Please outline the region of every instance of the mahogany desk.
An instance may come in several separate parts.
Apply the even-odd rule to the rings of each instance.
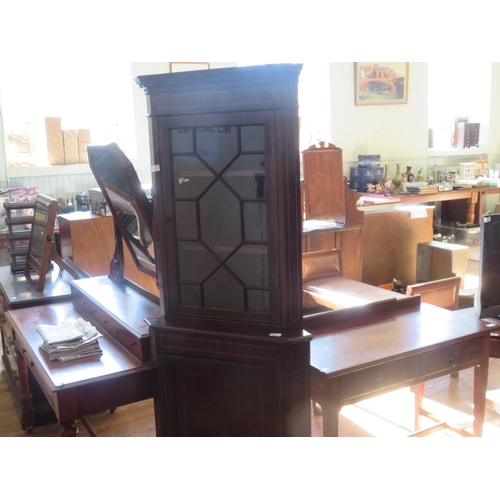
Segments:
[[[66,319],[77,318],[81,315],[71,301],[62,303],[30,307],[6,312],[7,327],[12,338],[22,357],[18,362],[33,373],[50,403],[61,425],[61,436],[75,436],[77,432],[76,422],[79,418],[85,425],[85,415],[155,397],[156,377],[150,363],[142,363],[99,328],[104,337],[98,339],[104,354],[68,362],[48,361],[48,355],[40,348],[41,338],[35,329],[40,323],[59,324]],[[25,401],[25,405],[29,407],[29,401]]]
[[[499,330],[500,326],[464,316],[426,303],[420,303],[420,296],[398,300],[391,300],[366,305],[362,310],[354,308],[320,314],[304,318],[304,328],[314,336],[311,345],[311,397],[321,405],[323,412],[323,436],[338,436],[339,413],[342,407],[400,388],[409,386],[474,366],[474,436],[481,436],[484,418],[489,356],[489,339],[492,331]]]

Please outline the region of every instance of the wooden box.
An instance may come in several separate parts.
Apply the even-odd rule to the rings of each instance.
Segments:
[[[464,288],[465,277],[467,269],[469,247],[462,245],[434,241],[418,243],[417,256],[417,282],[426,282],[456,276],[461,277],[461,281],[460,288]]]

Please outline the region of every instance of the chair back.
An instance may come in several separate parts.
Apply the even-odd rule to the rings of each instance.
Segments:
[[[407,296],[417,295],[417,294],[421,295],[421,301],[437,306],[451,310],[457,310],[459,307],[459,294],[461,279],[458,275],[453,277],[431,281],[408,286],[406,292]]]
[[[302,278],[304,283],[316,280],[337,276],[342,276],[341,250],[337,249],[326,250],[302,253]],[[308,293],[303,292],[303,308],[309,309],[319,306]]]

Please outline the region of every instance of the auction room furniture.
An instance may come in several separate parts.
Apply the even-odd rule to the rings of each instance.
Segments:
[[[9,245],[9,253],[11,257],[10,265],[13,272],[21,272],[24,270],[25,260],[28,248],[28,241],[30,233],[30,229],[27,225],[31,223],[33,219],[32,211],[35,205],[35,201],[21,201],[17,202],[7,202],[3,204],[6,211],[5,221],[8,229],[8,233],[7,237]]]
[[[362,277],[362,251],[361,240],[362,224],[351,220],[346,211],[346,203],[354,202],[346,198],[346,192],[349,188],[343,174],[342,150],[331,144],[320,143],[312,146],[302,152],[304,177],[301,183],[301,204],[304,209],[302,248],[304,253],[335,248],[343,251],[343,275],[348,278],[361,281]]]
[[[420,295],[422,302],[426,302],[436,306],[451,310],[457,310],[459,303],[459,294],[461,282],[461,276],[456,276],[427,282],[419,283],[407,286],[406,293],[407,296]]]
[[[380,213],[364,213],[364,228],[362,233],[363,257],[362,270],[363,268],[362,282],[376,286],[392,282],[395,278],[405,284],[416,283],[417,257],[417,247],[419,243],[433,241],[433,225],[434,207],[423,207],[417,211],[397,209]],[[424,217],[415,216],[416,212]]]
[[[460,288],[464,288],[464,284],[468,263],[469,248],[467,246],[448,243],[437,241],[430,241],[417,244],[417,271],[416,282],[427,282],[456,276],[461,278]]]
[[[2,342],[2,359],[7,379],[16,409],[23,427],[30,433],[34,425],[41,425],[55,420],[54,413],[36,380],[23,361],[22,352],[12,338],[11,331],[6,321],[6,315],[7,311],[45,304],[70,300],[71,296],[70,282],[73,278],[66,273],[61,273],[58,267],[54,264],[54,269],[49,272],[42,293],[36,290],[36,278],[34,283],[28,282],[22,273],[13,273],[10,266],[0,267],[0,327]]]
[[[331,219],[345,214],[345,191],[342,155],[342,150],[334,145],[321,142],[320,144],[313,144],[306,150],[302,152],[304,177],[304,203],[306,220],[323,219]]]
[[[67,362],[49,361],[47,355],[40,347],[41,339],[35,328],[40,324],[59,324],[62,319],[76,319],[81,316],[81,311],[74,306],[72,301],[13,310],[6,312],[4,326],[9,343],[20,355],[17,360],[20,374],[30,372],[50,403],[61,426],[60,436],[75,436],[77,432],[76,421],[81,420],[93,436],[93,431],[85,417],[96,412],[113,409],[119,406],[154,397],[155,393],[155,378],[150,363],[142,363],[106,334],[99,338],[99,343],[103,351],[102,355],[89,357]],[[21,395],[23,406],[22,421],[25,428],[29,429],[31,417],[28,411],[33,404],[30,391],[32,384],[27,387],[22,386]],[[131,302],[110,304],[118,308],[130,307]],[[141,304],[135,301],[134,306],[140,312]],[[130,311],[125,311],[125,315],[130,316]]]
[[[153,356],[158,372],[158,397],[155,401],[156,427],[158,436],[311,436],[309,373],[311,336],[302,330],[300,172],[298,136],[298,81],[301,65],[273,65],[212,69],[202,71],[140,76],[135,79],[147,96],[151,149],[153,153],[153,188],[155,231],[162,316],[150,322]]]
[[[115,236],[112,216],[102,216],[87,212],[74,212],[69,214],[62,214],[58,216],[61,257],[72,260],[92,277],[104,276],[108,274],[115,250]],[[139,285],[154,295],[159,295],[156,279],[149,276],[139,271],[131,257],[128,248],[124,247],[125,268],[124,272],[126,278]]]
[[[474,436],[481,436],[485,409],[485,397],[487,384],[490,334],[500,326],[464,316],[451,311],[420,302],[420,297],[416,296],[404,299],[375,303],[364,307],[361,314],[358,307],[313,316],[304,320],[304,327],[314,336],[311,345],[311,384],[312,398],[320,404],[323,412],[323,436],[338,436],[338,415],[342,407],[400,388],[414,385],[466,368],[474,367]],[[464,435],[469,435],[450,423],[446,427],[459,431]],[[338,315],[338,321],[333,320],[332,315]]]
[[[427,204],[434,205],[440,202],[442,219],[449,223],[454,222],[458,222],[470,224],[479,224],[481,215],[483,214],[486,196],[500,194],[500,187],[475,187],[456,190],[445,191],[429,194],[406,194],[401,197],[401,202],[408,205],[421,204]],[[359,193],[355,192],[358,198],[367,194],[365,193]]]
[[[421,301],[450,310],[458,310],[459,306],[459,293],[462,280],[460,276],[446,278],[407,286],[406,293],[407,296],[420,295]],[[425,413],[428,417],[430,415],[422,409],[422,404],[425,388],[424,383],[419,383],[413,388],[416,402],[415,409],[415,428],[420,430],[420,415]],[[451,377],[458,377],[458,372],[452,372]]]

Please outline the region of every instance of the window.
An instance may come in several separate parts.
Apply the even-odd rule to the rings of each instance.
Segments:
[[[462,63],[451,62],[447,63],[439,62],[429,62],[428,79],[428,122],[429,128],[432,132],[433,149],[443,150],[452,148],[456,122],[467,121],[471,123],[480,123],[479,138],[479,147],[488,147],[491,86],[491,62],[474,61]]]
[[[300,151],[307,149],[310,145],[321,141],[328,142],[330,139],[330,87],[329,62],[305,62],[299,78],[299,106],[300,128]],[[239,62],[238,66],[244,66],[262,64],[270,64],[259,62]]]
[[[5,147],[8,166],[48,166],[45,127],[45,117],[60,117],[63,130],[80,129],[90,129],[92,143],[99,144],[117,142],[124,151],[134,151],[134,122],[132,100],[132,85],[134,84],[129,63],[112,61],[84,62],[75,57],[72,61],[67,62],[62,59],[41,61],[25,60],[0,68],[0,90],[4,123]]]

